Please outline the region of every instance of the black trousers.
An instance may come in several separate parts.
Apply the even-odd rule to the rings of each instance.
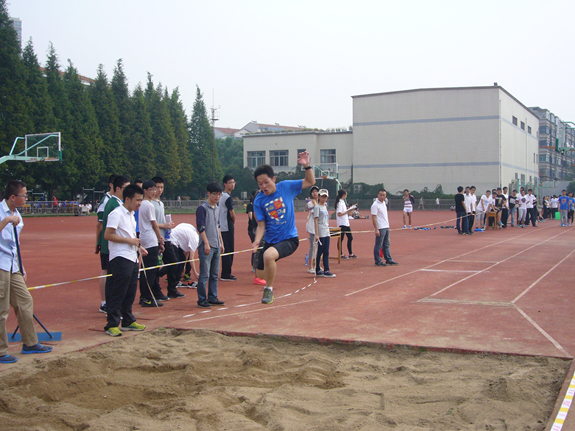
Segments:
[[[107,309],[107,324],[104,329],[106,330],[112,327],[119,327],[121,322],[123,326],[128,326],[137,320],[132,313],[132,306],[137,293],[138,283],[138,263],[122,257],[116,257],[109,262],[108,271],[113,276],[109,277],[110,283],[106,283],[106,288],[105,292]]]
[[[507,227],[508,219],[509,215],[509,211],[507,208],[503,208],[502,210],[501,217],[501,222],[503,226]]]
[[[156,280],[157,289],[161,292],[160,282],[160,278],[167,274],[168,284],[168,289],[167,287],[168,294],[178,292],[176,287],[181,277],[176,275],[176,265],[172,265],[164,267],[160,268],[158,275],[157,282]],[[175,248],[170,241],[165,241],[164,246],[163,258],[162,260],[164,264],[174,263],[179,261],[177,258]],[[181,276],[181,270],[180,273]]]
[[[157,286],[158,272],[158,268],[142,271],[140,278],[140,295],[141,299],[152,300],[152,297],[158,297],[162,294],[158,284]],[[143,257],[143,261],[144,269],[158,265],[158,256],[159,246],[147,248],[148,255]]]
[[[537,216],[537,209],[535,208],[528,208],[527,211],[527,219],[526,224],[528,224],[530,219],[532,226],[536,226]]]
[[[468,228],[469,232],[473,232],[473,228],[475,219],[475,214],[473,213],[468,213]]]
[[[181,279],[183,270],[187,264],[185,263],[179,263],[176,265],[171,266],[174,268],[173,273],[173,277],[178,281]],[[182,262],[186,260],[186,254],[182,249],[178,247],[174,247],[174,249],[176,257],[176,261],[178,262]],[[191,267],[190,270],[191,272]]]
[[[339,250],[340,254],[344,255],[343,254],[343,247],[344,237],[347,236],[347,245],[348,253],[349,255],[353,254],[352,247],[353,235],[352,235],[350,226],[339,226],[341,230],[341,242],[342,250]],[[339,242],[338,240],[338,244],[339,246]]]
[[[223,242],[224,246],[224,254],[233,252],[235,251],[234,236],[234,230],[230,230],[226,232],[221,232]],[[228,278],[231,276],[234,254],[230,255],[221,257],[221,278]]]

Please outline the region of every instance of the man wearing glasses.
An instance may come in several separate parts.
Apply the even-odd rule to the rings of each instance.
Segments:
[[[34,327],[33,300],[26,285],[27,276],[21,260],[19,248],[19,239],[23,226],[23,222],[17,208],[26,205],[27,193],[26,185],[20,181],[12,180],[7,185],[5,190],[4,199],[0,204],[0,364],[15,363],[18,358],[8,354],[8,336],[6,330],[6,324],[10,305],[14,309],[21,332],[23,344],[22,354],[45,353],[52,351],[52,347],[42,345],[38,343],[38,338]]]

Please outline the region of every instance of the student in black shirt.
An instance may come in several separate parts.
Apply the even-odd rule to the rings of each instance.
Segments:
[[[468,226],[468,222],[466,209],[464,201],[465,199],[463,192],[464,188],[460,185],[457,189],[458,193],[455,197],[455,208],[457,219],[456,225],[459,235],[469,234]]]

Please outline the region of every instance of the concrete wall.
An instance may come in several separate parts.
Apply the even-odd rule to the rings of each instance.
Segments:
[[[278,172],[295,170],[298,166],[297,162],[298,150],[304,149],[310,153],[312,166],[320,164],[320,155],[322,149],[336,149],[336,161],[339,165],[339,178],[341,182],[348,182],[351,178],[351,168],[353,153],[353,136],[352,132],[336,132],[332,133],[312,132],[299,132],[297,133],[287,133],[252,135],[248,135],[244,136],[244,166],[247,166],[247,153],[251,151],[266,151],[266,157],[265,163],[269,165],[270,159],[270,150],[289,150],[288,167],[274,167],[274,171]]]
[[[539,175],[539,155],[538,135],[539,121],[538,117],[503,90],[500,90],[501,118],[501,185],[511,185],[516,178],[532,184]],[[517,125],[513,125],[513,117],[517,117]],[[524,122],[524,128],[521,127]],[[531,127],[531,133],[528,132]]]

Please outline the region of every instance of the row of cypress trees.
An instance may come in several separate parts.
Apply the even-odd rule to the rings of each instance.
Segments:
[[[116,64],[110,80],[101,64],[90,86],[84,84],[70,59],[63,73],[55,48],[50,44],[45,65],[41,68],[31,38],[22,51],[10,20],[5,0],[0,0],[0,151],[3,155],[8,153],[16,137],[34,133],[62,132],[63,162],[31,163],[12,161],[0,166],[0,174],[4,183],[11,179],[18,178],[26,182],[29,189],[40,189],[63,199],[74,198],[85,188],[107,189],[107,177],[113,173],[125,174],[132,178],[148,179],[157,175],[165,178],[167,195],[188,195],[195,197],[202,195],[208,182],[221,181],[222,172],[213,133],[201,92],[198,86],[191,117],[188,119],[177,88],[171,91],[159,84],[155,84],[150,73],[145,85],[138,84],[130,91],[121,59]]]

